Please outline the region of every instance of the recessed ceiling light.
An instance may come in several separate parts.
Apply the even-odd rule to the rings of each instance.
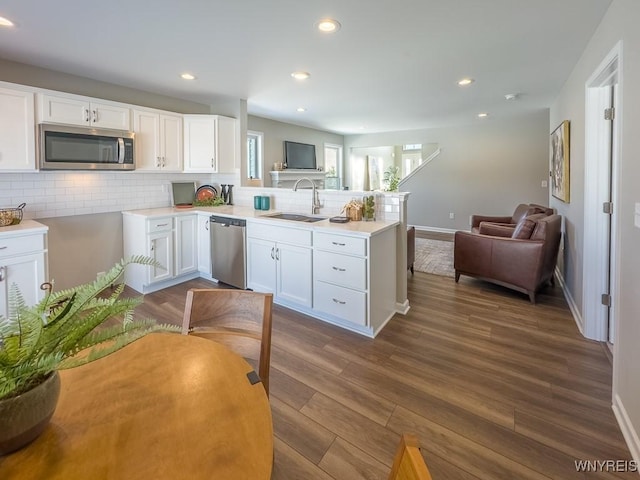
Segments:
[[[317,23],[317,27],[321,32],[326,33],[332,33],[336,32],[341,28],[341,24],[336,20],[330,18],[326,18],[321,20]]]
[[[8,26],[6,27],[14,26],[14,23],[8,19],[3,17],[0,17],[0,26]]]
[[[488,117],[488,113],[482,112],[483,113],[478,113],[477,116],[479,118],[484,118]]]
[[[296,79],[299,80],[304,80],[310,77],[310,73],[303,71],[296,71],[292,73],[291,72],[291,76]]]
[[[457,82],[459,86],[465,86],[469,85],[475,81],[474,79],[470,78],[463,78]]]
[[[295,110],[298,112],[304,112],[307,110],[303,107],[299,107]]]
[[[506,94],[505,97],[506,100],[514,100],[518,99],[519,95],[520,94],[514,93],[512,94]]]
[[[181,78],[185,79],[186,80],[194,80],[196,77],[193,75],[189,73],[183,73],[182,75],[181,73]]]

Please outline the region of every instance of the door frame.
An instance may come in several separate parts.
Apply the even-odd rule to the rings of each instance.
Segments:
[[[620,265],[619,252],[619,188],[622,105],[622,40],[616,44],[587,81],[585,85],[585,167],[584,190],[584,238],[583,261],[583,307],[582,311],[584,332],[585,337],[600,341],[608,341],[609,317],[615,326],[619,300],[618,290]],[[602,118],[604,107],[610,104],[610,86],[616,84],[616,94],[614,98],[615,118],[613,128],[611,155],[611,170],[609,175],[609,153],[606,149],[605,135],[607,129],[603,128]],[[609,187],[613,210],[611,218],[609,263],[606,261],[609,239],[606,239],[608,218],[602,211],[602,204]],[[611,297],[611,304],[608,317],[606,307],[601,304],[601,294],[609,290]],[[605,285],[608,278],[609,286]]]

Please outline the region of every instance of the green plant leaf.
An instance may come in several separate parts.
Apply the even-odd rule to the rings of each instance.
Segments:
[[[152,332],[180,332],[180,328],[172,325],[159,325],[151,319],[137,320],[134,316],[134,309],[142,303],[142,297],[120,298],[125,286],[119,283],[110,293],[105,290],[116,284],[127,266],[133,263],[149,266],[159,266],[155,260],[142,256],[136,256],[126,260],[122,260],[94,281],[83,285],[57,292],[49,290],[41,301],[33,306],[27,307],[23,298],[17,287],[9,289],[9,318],[0,318],[0,399],[16,395],[23,391],[53,370],[81,365],[105,356]]]

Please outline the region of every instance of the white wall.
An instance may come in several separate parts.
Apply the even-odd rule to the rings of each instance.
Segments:
[[[0,58],[0,80],[15,83],[76,94],[165,110],[180,113],[211,113],[211,106],[112,84],[77,76],[11,61]]]
[[[548,188],[541,188],[541,182],[548,179],[549,139],[549,119],[547,110],[541,110],[504,121],[491,117],[466,126],[396,132],[345,137],[346,156],[352,147],[414,143],[438,143],[442,153],[426,166],[406,181],[401,190],[411,192],[411,200],[408,204],[408,223],[416,226],[448,230],[469,229],[469,215],[478,213],[496,215],[510,215],[518,203],[533,203],[548,204]],[[455,219],[449,219],[449,213],[454,213]]]
[[[550,203],[566,218],[567,232],[565,263],[563,274],[566,284],[578,306],[582,310],[582,286],[583,262],[591,261],[583,256],[584,230],[584,187],[585,125],[585,83],[618,41],[622,40],[622,84],[623,104],[617,113],[622,136],[619,184],[619,196],[614,206],[619,220],[619,241],[620,269],[618,273],[619,298],[617,335],[614,347],[613,398],[614,409],[635,459],[640,461],[640,374],[637,369],[640,364],[640,296],[640,252],[640,229],[634,226],[634,204],[640,201],[640,138],[637,132],[640,121],[640,32],[637,25],[640,18],[640,3],[636,0],[614,0],[551,109],[551,129],[565,119],[571,120],[571,203],[565,204],[552,198]]]
[[[271,179],[269,173],[273,168],[273,164],[277,162],[284,162],[284,157],[283,142],[286,140],[303,143],[314,144],[316,147],[316,160],[318,166],[324,166],[324,144],[327,143],[342,145],[344,141],[344,136],[337,134],[285,123],[260,117],[249,115],[247,129],[264,133],[264,149],[263,182],[263,186],[271,186]]]

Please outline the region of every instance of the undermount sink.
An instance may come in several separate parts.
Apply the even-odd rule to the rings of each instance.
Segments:
[[[305,222],[311,223],[321,221],[326,219],[326,217],[311,216],[302,214],[290,213],[276,213],[278,214],[264,215],[264,217],[278,219],[294,221]]]

